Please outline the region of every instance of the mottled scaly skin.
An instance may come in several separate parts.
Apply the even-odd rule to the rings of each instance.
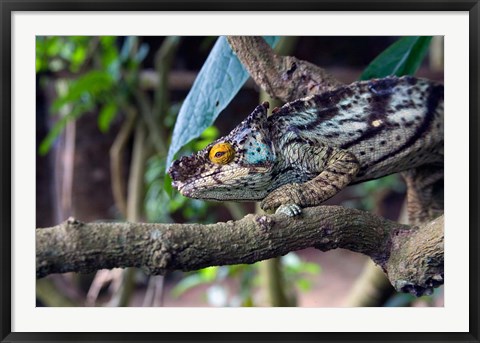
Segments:
[[[194,198],[237,201],[262,200],[262,209],[272,209],[280,207],[281,211],[291,215],[299,214],[299,207],[317,206],[349,184],[372,179],[426,165],[443,165],[443,84],[412,77],[390,77],[376,80],[356,82],[332,91],[294,101],[274,110],[272,115],[267,117],[268,104],[260,105],[228,135],[217,140],[198,153],[175,161],[169,171],[174,185],[183,195]],[[234,147],[235,155],[232,161],[223,165],[211,163],[208,154],[212,146],[220,142],[228,142]]]

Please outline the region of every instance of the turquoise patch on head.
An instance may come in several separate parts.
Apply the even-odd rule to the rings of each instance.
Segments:
[[[246,161],[251,164],[257,164],[262,163],[273,160],[273,155],[270,149],[266,144],[258,142],[254,141],[256,142],[252,142],[252,146],[249,146],[246,152]]]

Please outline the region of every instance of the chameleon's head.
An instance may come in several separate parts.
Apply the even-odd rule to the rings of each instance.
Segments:
[[[195,154],[183,157],[173,163],[168,172],[172,178],[174,187],[178,189],[182,195],[193,198],[217,200],[257,200],[262,199],[266,196],[276,155],[268,135],[267,122],[267,115],[268,103],[264,103],[256,108],[251,114],[228,135],[217,140]]]

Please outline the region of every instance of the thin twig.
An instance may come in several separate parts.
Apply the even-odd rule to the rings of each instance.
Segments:
[[[113,195],[116,206],[125,219],[127,212],[126,190],[124,186],[123,173],[123,157],[125,148],[134,126],[137,115],[133,109],[129,109],[126,119],[115,139],[110,150],[110,164],[111,182]]]

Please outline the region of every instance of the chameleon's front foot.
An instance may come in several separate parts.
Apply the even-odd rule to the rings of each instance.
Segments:
[[[279,206],[275,212],[277,214],[284,214],[288,216],[293,217],[299,215],[301,212],[301,208],[299,205],[295,204],[283,204]]]
[[[275,214],[285,214],[292,217],[300,214],[301,212],[302,197],[301,192],[301,186],[298,184],[289,184],[281,187],[275,190],[266,196],[261,203],[261,208],[264,210],[272,210],[276,209]]]

